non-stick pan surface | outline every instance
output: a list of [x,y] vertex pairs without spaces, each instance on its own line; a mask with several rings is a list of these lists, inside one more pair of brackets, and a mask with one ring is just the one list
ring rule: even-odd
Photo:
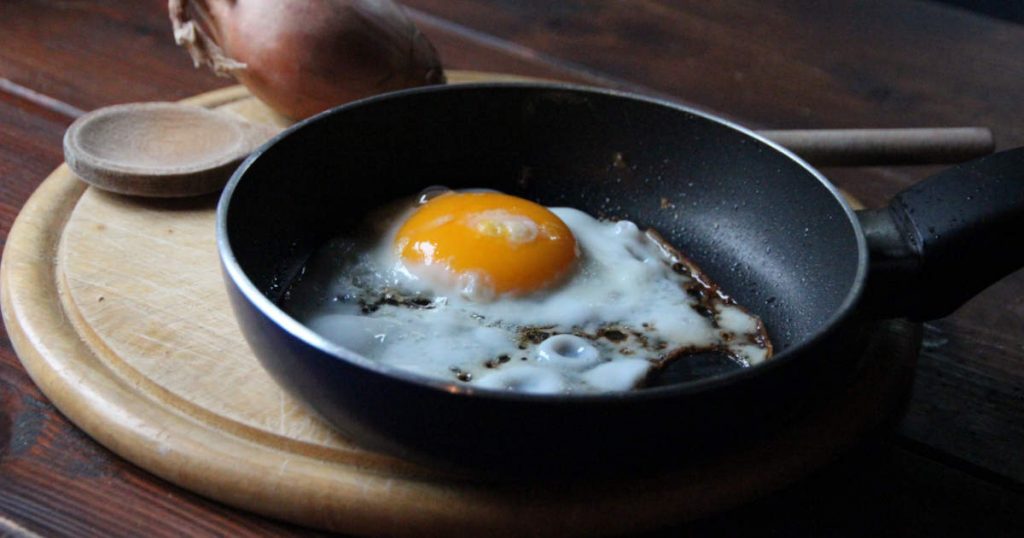
[[[297,125],[255,153],[231,179],[220,204],[217,230],[229,288],[241,325],[258,357],[279,382],[357,441],[415,459],[512,474],[670,464],[722,445],[751,439],[838,382],[857,362],[857,339],[849,336],[862,328],[857,305],[862,296],[870,258],[862,225],[837,191],[819,173],[783,149],[737,126],[673,105],[609,92],[550,85],[476,85],[399,92],[339,108]],[[624,394],[553,397],[481,391],[394,371],[331,344],[288,317],[274,304],[316,247],[359,222],[372,209],[432,185],[496,189],[552,206],[570,206],[601,217],[627,219],[656,229],[713,277],[730,295],[765,320],[777,357],[755,368],[739,369],[713,359],[697,370],[706,377],[697,381],[686,367],[666,377],[665,385]]]

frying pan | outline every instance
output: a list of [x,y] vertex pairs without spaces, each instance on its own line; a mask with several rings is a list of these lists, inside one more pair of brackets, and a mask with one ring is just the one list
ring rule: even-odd
[[[1024,264],[1024,149],[1008,151],[953,168],[902,192],[886,208],[855,212],[821,173],[779,146],[735,124],[671,103],[610,91],[551,84],[478,84],[417,89],[384,95],[340,107],[295,125],[253,153],[236,171],[222,195],[217,214],[217,238],[229,294],[243,333],[264,367],[293,395],[307,403],[353,441],[409,459],[485,476],[510,477],[662,469],[755,440],[843,383],[858,365],[861,337],[878,318],[905,317],[920,320],[945,316],[977,292]],[[732,296],[763,319],[776,349],[775,358],[748,369],[710,355],[677,360],[654,380],[655,386],[627,393],[551,396],[476,390],[465,384],[426,379],[373,362],[320,337],[283,312],[276,303],[317,246],[357,225],[369,210],[432,185],[493,188],[552,206],[572,206],[596,216],[627,219],[655,229],[695,261]]]

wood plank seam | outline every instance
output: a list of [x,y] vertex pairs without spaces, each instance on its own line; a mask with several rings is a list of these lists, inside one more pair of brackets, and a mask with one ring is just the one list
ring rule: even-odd
[[895,444],[904,450],[961,472],[1013,493],[1024,494],[1024,484],[1007,475],[1000,474],[996,471],[950,453],[939,448],[928,445],[914,438],[898,432],[894,437]]
[[0,91],[3,91],[11,95],[67,117],[73,119],[85,114],[85,111],[74,106],[47,95],[18,84],[6,78],[0,77]]

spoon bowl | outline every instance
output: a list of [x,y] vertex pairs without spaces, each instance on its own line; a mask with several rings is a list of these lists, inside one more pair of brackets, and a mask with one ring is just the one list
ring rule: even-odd
[[64,138],[65,159],[71,170],[83,180],[101,189],[123,194],[154,197],[180,197],[200,195],[219,190],[240,162],[273,134],[271,129],[200,107],[174,103],[155,102],[125,104],[102,108],[82,116],[69,127]]

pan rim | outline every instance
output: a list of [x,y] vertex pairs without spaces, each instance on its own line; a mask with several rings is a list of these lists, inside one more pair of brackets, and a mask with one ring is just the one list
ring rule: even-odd
[[[425,86],[381,94],[337,106],[294,124],[272,138],[255,150],[240,164],[224,187],[216,209],[216,242],[223,270],[240,293],[257,311],[287,333],[325,355],[392,380],[456,397],[498,400],[528,404],[593,405],[639,401],[702,393],[762,376],[791,362],[804,351],[827,339],[851,316],[864,292],[868,269],[868,250],[866,237],[854,210],[836,187],[823,174],[790,150],[744,126],[720,116],[662,98],[645,96],[630,92],[577,84],[545,82],[479,82],[450,85]],[[249,278],[234,255],[227,229],[228,216],[234,192],[247,175],[247,171],[259,158],[293,133],[311,124],[326,121],[351,109],[415,95],[439,92],[492,91],[496,89],[539,91],[562,91],[638,101],[687,113],[734,130],[769,147],[787,157],[816,179],[832,196],[847,218],[858,249],[857,265],[849,290],[840,305],[818,329],[805,338],[760,364],[684,383],[626,391],[589,394],[535,394],[469,387],[414,374],[364,357],[319,335],[289,315],[263,294]]]

